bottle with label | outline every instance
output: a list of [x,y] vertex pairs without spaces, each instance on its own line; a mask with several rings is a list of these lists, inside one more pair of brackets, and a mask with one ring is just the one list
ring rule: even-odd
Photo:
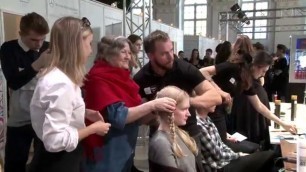
[[[281,104],[281,100],[275,100],[275,115],[279,118],[280,118]],[[274,127],[275,129],[279,129],[280,127],[280,125],[276,123],[274,123]]]
[[297,103],[297,95],[292,95],[291,98],[291,121],[294,121],[296,117]]

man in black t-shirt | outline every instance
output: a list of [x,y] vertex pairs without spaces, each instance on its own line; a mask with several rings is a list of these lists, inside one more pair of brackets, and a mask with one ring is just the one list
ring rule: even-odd
[[[140,95],[148,101],[154,99],[157,92],[165,86],[172,85],[179,87],[191,95],[194,90],[196,96],[190,97],[190,104],[191,106],[190,111],[191,117],[187,120],[187,124],[181,128],[185,130],[194,138],[197,143],[199,149],[201,149],[200,144],[200,131],[197,124],[195,108],[198,109],[211,107],[220,104],[222,100],[220,96],[214,88],[203,76],[197,68],[186,62],[181,60],[174,60],[173,53],[173,46],[168,34],[159,30],[157,30],[148,35],[144,40],[144,48],[150,60],[133,78],[140,87]],[[201,160],[201,153],[197,158],[197,165],[198,171],[203,171]]]

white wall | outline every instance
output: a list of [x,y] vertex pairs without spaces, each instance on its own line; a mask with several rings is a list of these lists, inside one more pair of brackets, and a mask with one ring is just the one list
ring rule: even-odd
[[[272,50],[276,51],[276,48],[277,44],[283,44],[287,46],[289,49],[290,45],[290,41],[289,36],[292,35],[302,35],[305,33],[301,31],[299,32],[275,32],[275,39]],[[276,8],[288,8],[297,7],[306,6],[306,1],[301,1],[303,0],[298,1],[294,0],[292,1],[282,1],[276,2]],[[280,25],[284,24],[288,25],[301,24],[305,24],[305,18],[285,18],[283,19],[279,19],[275,21],[276,23],[276,25]]]

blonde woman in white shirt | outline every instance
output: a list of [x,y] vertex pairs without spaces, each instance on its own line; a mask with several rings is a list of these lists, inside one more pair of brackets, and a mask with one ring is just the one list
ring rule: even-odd
[[[110,124],[104,123],[103,119],[99,113],[91,110],[85,110],[85,105],[81,95],[80,87],[83,82],[85,74],[85,64],[89,55],[92,51],[91,44],[93,37],[92,29],[90,27],[90,23],[85,17],[81,20],[73,17],[64,17],[59,19],[55,22],[51,31],[50,52],[50,62],[42,72],[42,76],[38,82],[30,105],[32,125],[34,130],[40,141],[36,146],[36,148],[30,169],[31,172],[76,172],[80,171],[80,165],[82,157],[82,150],[80,141],[91,134],[105,135],[108,131]],[[96,121],[86,128],[84,123],[85,115],[89,120]]]

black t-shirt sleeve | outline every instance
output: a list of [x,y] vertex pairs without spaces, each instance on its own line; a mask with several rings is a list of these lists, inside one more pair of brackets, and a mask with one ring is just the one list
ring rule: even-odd
[[186,81],[187,81],[191,88],[194,88],[199,84],[205,80],[205,79],[201,72],[194,66],[190,64],[183,61],[180,61],[179,64],[180,67],[178,67],[182,70],[182,74],[185,80]]
[[251,86],[248,90],[243,91],[243,95],[244,94],[248,96],[252,96],[256,95],[256,91],[254,87],[255,86]]
[[215,65],[216,75],[222,74],[223,73],[232,72],[238,70],[239,70],[239,65],[234,63],[226,62],[225,62]]

